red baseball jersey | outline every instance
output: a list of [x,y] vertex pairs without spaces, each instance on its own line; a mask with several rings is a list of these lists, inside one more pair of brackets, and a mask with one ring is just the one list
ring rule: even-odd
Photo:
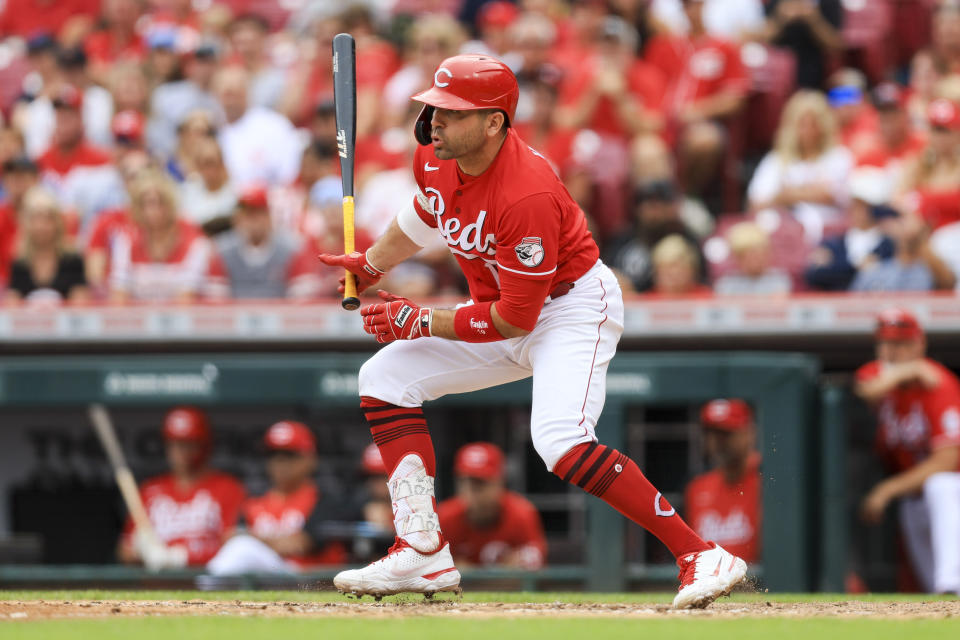
[[464,271],[473,302],[504,301],[496,309],[511,324],[523,327],[528,317],[536,318],[546,297],[556,285],[575,281],[599,260],[599,250],[588,229],[584,213],[569,194],[546,159],[523,142],[513,129],[509,129],[502,147],[491,165],[480,176],[470,176],[461,172],[455,160],[438,160],[430,146],[420,146],[414,155],[414,175],[420,191],[414,199],[414,206],[422,221],[438,230]]
[[519,550],[522,564],[527,568],[533,569],[541,567],[545,561],[547,546],[539,514],[531,502],[517,493],[506,491],[503,495],[500,508],[500,517],[496,524],[487,529],[476,529],[467,519],[465,502],[460,497],[454,497],[439,503],[437,511],[444,537],[449,541],[454,557],[469,563],[481,565],[493,565],[503,562],[506,555]]
[[[252,534],[266,540],[288,536],[303,531],[305,525],[318,504],[320,493],[316,486],[311,483],[307,483],[289,495],[270,490],[262,496],[247,498],[242,507],[243,519]],[[346,549],[340,543],[332,543],[306,556],[293,556],[286,559],[300,566],[328,564],[342,564],[347,561]]]
[[[237,523],[240,508],[245,496],[245,490],[239,481],[226,473],[212,471],[205,474],[193,487],[183,488],[178,485],[172,475],[167,474],[148,480],[141,485],[140,493],[147,513],[160,541],[168,545],[182,545],[188,550],[188,564],[192,566],[203,566],[216,554],[228,533],[234,529]],[[126,542],[130,544],[135,528],[133,522],[128,518],[124,534]]]
[[[876,447],[891,473],[899,473],[914,466],[929,456],[932,451],[949,446],[960,446],[960,382],[955,375],[938,363],[927,359],[938,371],[940,382],[935,388],[927,388],[917,382],[897,388],[887,394],[881,401],[878,408],[878,429],[876,433]],[[857,381],[866,381],[878,375],[884,364],[879,361],[871,361],[856,372]]]
[[759,470],[760,454],[754,454],[748,462],[747,470],[741,480],[732,484],[728,483],[721,470],[714,470],[695,477],[687,486],[685,494],[686,520],[699,536],[706,540],[711,540],[750,563],[759,559],[761,539],[761,475]]
[[660,70],[668,80],[666,112],[728,90],[744,93],[748,90],[748,78],[740,60],[739,47],[722,39],[706,36],[693,40],[680,36],[661,35],[656,37],[649,43],[645,57],[648,62]]

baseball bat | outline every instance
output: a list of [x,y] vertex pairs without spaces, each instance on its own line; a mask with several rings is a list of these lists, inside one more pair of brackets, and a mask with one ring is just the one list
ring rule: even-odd
[[[342,207],[343,214],[344,254],[355,252],[354,186],[356,111],[356,82],[355,41],[353,37],[345,32],[334,36],[332,47],[335,113],[337,133],[338,152],[340,159],[343,196]],[[344,296],[342,302],[343,309],[354,310],[360,306],[355,276],[346,270]]]
[[89,417],[100,442],[107,456],[125,504],[134,522],[136,529],[154,541],[159,541],[157,537],[142,500],[138,486],[124,456],[109,414],[104,406],[100,404],[91,404],[88,410]]

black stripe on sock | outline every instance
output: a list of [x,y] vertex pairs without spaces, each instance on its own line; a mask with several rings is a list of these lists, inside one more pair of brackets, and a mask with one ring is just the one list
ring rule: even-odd
[[367,420],[370,427],[382,426],[398,420],[410,420],[410,419],[423,421],[425,422],[422,411],[418,413],[411,413],[399,414],[392,416],[381,418],[373,418],[367,417]]
[[580,468],[584,462],[586,460],[590,457],[599,444],[592,441],[586,450],[575,463],[563,478],[563,482],[571,482],[572,478]]
[[409,431],[398,433],[382,438],[374,438],[375,444],[380,446],[401,438],[414,435],[425,435],[429,436],[429,430],[425,427],[421,428],[416,428]]
[[588,483],[602,466],[607,459],[616,451],[605,446],[603,451],[593,465],[589,468],[581,479],[576,484],[583,489],[585,489]]
[[609,468],[602,478],[598,481],[591,492],[594,496],[601,497],[612,484],[620,474],[616,469],[616,465],[621,465],[621,473],[623,467],[625,467],[628,460],[626,456],[618,452],[619,454],[615,462]]

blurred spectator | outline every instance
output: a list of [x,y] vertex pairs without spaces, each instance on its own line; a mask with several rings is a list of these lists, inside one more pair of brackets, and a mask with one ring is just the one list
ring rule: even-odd
[[946,75],[960,72],[960,7],[951,2],[942,2],[936,9],[933,16],[931,35],[931,51],[934,58],[934,62],[939,72]]
[[937,97],[937,86],[941,79],[941,74],[936,65],[933,53],[928,48],[917,52],[911,61],[909,77],[909,87],[905,105],[912,127],[919,131],[926,131],[928,127],[928,121],[927,116],[929,103]]
[[925,137],[913,129],[907,109],[907,93],[898,85],[890,82],[877,85],[872,92],[872,101],[877,113],[877,134],[866,148],[859,154],[858,164],[884,168],[891,183],[896,184],[900,182],[904,163],[923,151],[926,143]]
[[847,290],[860,270],[876,262],[892,259],[894,252],[894,245],[890,238],[884,235],[879,223],[898,216],[897,211],[887,206],[892,190],[887,171],[874,167],[861,167],[854,171],[850,179],[850,193],[851,201],[847,213],[850,226],[844,233],[826,238],[810,257],[810,263],[805,273],[806,283],[813,288],[831,291],[842,291]]
[[165,23],[152,25],[146,36],[148,51],[143,68],[151,90],[164,83],[174,81],[181,71],[181,62],[178,47],[178,31],[174,25]]
[[105,84],[109,75],[111,66],[118,60],[142,61],[146,54],[146,44],[137,29],[137,22],[141,15],[144,3],[140,0],[103,0],[101,14],[101,26],[85,38],[84,50],[90,62],[90,75],[98,83]]
[[170,176],[175,180],[182,183],[189,176],[198,172],[194,162],[197,155],[197,147],[207,140],[215,140],[216,130],[213,124],[213,118],[209,112],[202,110],[195,110],[189,113],[176,129],[177,138],[174,153],[168,157],[165,168]]
[[687,35],[660,35],[650,42],[645,53],[646,59],[668,79],[664,110],[671,118],[668,124],[668,138],[678,142],[682,171],[681,182],[688,193],[700,195],[716,178],[726,139],[723,122],[741,111],[748,87],[748,80],[740,58],[739,48],[729,41],[707,34],[704,22],[704,0],[682,0],[689,27]]
[[218,135],[225,162],[232,180],[237,184],[265,183],[271,185],[288,183],[296,178],[300,155],[304,146],[290,122],[283,116],[267,108],[256,106],[249,106],[247,97],[248,75],[241,67],[229,67],[218,72],[214,80],[215,92],[223,108],[226,121]]
[[[703,20],[707,34],[712,36],[735,42],[752,39],[760,35],[765,27],[764,0],[703,0]],[[676,33],[689,33],[690,23],[683,9],[684,0],[650,0],[653,15]]]
[[245,494],[243,486],[230,475],[211,469],[208,463],[212,448],[212,435],[207,416],[202,410],[191,407],[176,407],[166,414],[163,421],[163,436],[169,473],[147,480],[141,484],[140,491],[145,508],[158,540],[153,542],[143,533],[137,531],[132,520],[128,518],[118,550],[119,560],[129,564],[143,562],[150,568],[165,568],[188,565],[202,566],[211,559],[234,530]]
[[960,220],[960,109],[954,102],[944,99],[938,99],[930,103],[928,110],[928,119],[930,126],[929,138],[926,148],[904,167],[903,178],[899,188],[900,198],[896,201],[899,207],[908,211],[917,210],[933,229]]
[[83,95],[82,117],[85,136],[93,145],[103,148],[108,147],[112,142],[110,127],[114,109],[113,99],[109,91],[93,82],[87,70],[87,57],[82,48],[69,48],[58,51],[57,61],[62,81],[77,88]]
[[346,550],[336,542],[317,549],[305,529],[306,523],[318,514],[329,515],[328,502],[321,494],[312,478],[317,466],[315,437],[308,427],[300,422],[285,420],[274,424],[267,430],[263,442],[267,454],[266,467],[271,487],[263,496],[246,498],[241,507],[241,525],[246,531],[230,538],[207,564],[207,571],[214,576],[253,574],[289,574],[310,566],[343,564],[346,560]]
[[755,222],[740,222],[729,229],[726,238],[737,269],[732,273],[720,277],[714,285],[715,293],[722,295],[762,295],[769,296],[790,294],[792,283],[789,274],[781,269],[771,266],[772,257],[769,234]]
[[83,104],[83,94],[71,85],[62,85],[53,101],[55,112],[55,127],[50,147],[37,160],[45,181],[58,188],[74,168],[104,165],[110,163],[110,157],[106,152],[90,145],[85,138],[81,111]]
[[462,53],[481,53],[491,55],[500,59],[516,72],[520,62],[517,57],[510,49],[509,29],[521,13],[515,3],[502,0],[492,0],[483,3],[476,15],[474,23],[479,37],[466,43],[462,49]]
[[136,111],[128,110],[117,113],[113,118],[111,128],[111,136],[115,142],[112,149],[111,164],[92,167],[78,167],[72,170],[63,182],[61,192],[61,201],[79,217],[81,235],[87,236],[96,219],[102,212],[127,207],[129,202],[123,171],[128,156],[145,154],[143,142],[143,117]]
[[180,187],[180,193],[184,217],[194,224],[203,227],[209,233],[225,226],[219,223],[232,215],[237,202],[237,193],[225,166],[219,145],[213,137],[200,137],[192,147],[192,155],[191,164],[196,172],[190,174]]
[[113,102],[113,109],[115,113],[129,110],[139,112],[144,118],[148,116],[151,91],[142,65],[129,61],[122,61],[114,64],[109,77],[109,87]]
[[[334,215],[341,216],[342,184],[339,175],[338,158],[335,142],[316,140],[306,146],[301,156],[300,169],[297,180],[288,185],[271,189],[269,193],[270,205],[274,226],[288,232],[305,236],[313,241],[342,230],[342,221],[329,230],[327,220],[335,220]],[[358,200],[358,216],[357,231],[363,236],[367,222],[363,212],[373,199],[383,194],[379,191],[368,195],[365,185]],[[404,168],[404,174],[412,181],[409,168]],[[376,176],[368,184],[377,180]]]
[[29,70],[23,81],[22,93],[12,109],[11,120],[18,129],[23,132],[27,153],[31,158],[35,158],[45,151],[49,145],[53,130],[55,117],[52,102],[61,83],[60,69],[57,63],[57,44],[48,33],[33,35],[27,42],[26,55]]
[[761,455],[756,450],[756,427],[752,411],[744,401],[739,399],[718,399],[707,403],[701,411],[700,420],[703,429],[704,447],[714,469],[691,480],[685,490],[686,520],[702,538],[714,541],[732,553],[750,562],[760,560],[761,532],[761,500],[762,480],[760,470]]
[[19,246],[16,259],[11,266],[7,299],[22,299],[30,303],[49,304],[58,304],[62,301],[76,302],[88,299],[89,295],[85,280],[83,261],[79,255],[68,250],[63,218],[58,204],[54,196],[40,187],[32,187],[23,197],[20,211]]
[[454,463],[454,472],[456,479],[456,496],[441,502],[436,509],[445,538],[449,543],[459,566],[495,565],[534,569],[542,567],[546,558],[547,546],[539,514],[533,504],[523,497],[505,488],[504,456],[501,450],[491,443],[479,442],[466,445],[457,452]]
[[789,49],[795,54],[797,62],[797,83],[799,87],[815,89],[823,87],[829,58],[841,50],[843,43],[841,32],[844,10],[841,0],[770,0],[766,2],[767,21],[765,38],[774,45]]
[[66,32],[76,28],[76,23],[90,25],[97,14],[100,4],[99,0],[6,0],[0,19],[0,33],[4,36],[18,36],[22,38],[28,38],[44,31],[57,37],[62,31]]
[[653,267],[653,288],[650,293],[659,297],[707,296],[711,294],[711,290],[699,281],[698,276],[702,267],[702,260],[697,250],[681,234],[671,234],[657,243],[654,247],[651,256]]
[[751,179],[748,189],[750,208],[755,211],[770,208],[787,208],[804,227],[808,243],[815,244],[822,238],[824,226],[841,221],[848,202],[847,181],[853,162],[850,152],[838,144],[835,118],[822,94],[811,91],[800,91],[791,98],[785,107],[776,136],[774,149],[765,156]]
[[9,277],[9,270],[15,254],[19,222],[19,214],[24,196],[38,181],[38,168],[34,162],[25,156],[17,156],[3,161],[2,170],[3,199],[0,203],[0,282],[6,282]]
[[212,93],[213,80],[217,68],[218,56],[216,48],[212,44],[204,43],[184,58],[184,78],[162,84],[153,91],[150,101],[150,111],[151,117],[148,129],[148,142],[151,150],[162,157],[169,157],[175,154],[175,146],[181,130],[196,112],[206,113],[207,124],[211,127],[221,120],[222,110],[219,103]]
[[282,298],[307,299],[318,296],[319,279],[315,253],[297,237],[283,230],[275,230],[269,212],[266,189],[259,187],[251,187],[241,192],[233,219],[233,228],[217,237],[215,244],[216,250],[210,266],[210,286],[214,297],[225,297],[228,289],[230,297],[237,299],[278,299]]
[[389,532],[392,537],[394,531],[393,522],[393,514],[388,483],[388,471],[384,463],[378,447],[375,443],[371,443],[364,449],[361,464],[364,477],[364,488],[361,500],[363,515],[366,522],[383,531]]
[[633,228],[611,241],[608,247],[605,261],[617,274],[620,282],[625,291],[645,292],[652,288],[654,282],[652,252],[655,245],[667,236],[679,234],[694,252],[699,252],[697,238],[688,230],[681,217],[680,198],[673,184],[667,181],[657,181],[641,185],[637,190]]
[[877,114],[871,105],[865,99],[867,84],[866,76],[858,70],[851,68],[843,68],[832,74],[828,81],[829,88],[827,99],[836,119],[840,143],[853,153],[856,158],[868,147],[878,128]]
[[521,88],[521,101],[526,100],[525,108],[527,112],[525,118],[511,125],[525,142],[542,154],[553,164],[559,175],[567,181],[571,172],[573,146],[578,132],[572,129],[564,129],[556,125],[556,110],[558,102],[558,92],[562,79],[562,72],[550,64],[540,67],[538,76],[528,79],[525,90]]
[[929,228],[918,215],[902,215],[886,219],[880,224],[882,231],[892,239],[894,246],[894,255],[885,260],[864,265],[858,272],[850,288],[854,291],[892,292],[899,291],[929,291],[935,289],[949,289],[954,287],[956,279],[948,265],[943,262],[932,249],[929,242]]
[[383,127],[387,128],[401,124],[410,104],[410,96],[432,85],[433,74],[443,60],[457,53],[465,38],[462,26],[452,16],[440,14],[427,14],[416,19],[407,32],[405,42],[405,64],[390,77],[383,89]]
[[635,56],[637,37],[635,30],[620,18],[609,17],[604,20],[593,55],[579,62],[562,84],[560,101],[561,105],[557,112],[557,126],[566,129],[590,128],[598,133],[620,139],[621,144],[628,138],[640,133],[659,131],[663,125],[662,104],[664,93],[664,79],[657,69]]
[[931,593],[960,593],[960,551],[955,543],[960,536],[960,415],[960,380],[945,367],[926,357],[926,341],[923,330],[913,315],[901,309],[888,309],[879,315],[876,330],[876,359],[860,368],[856,374],[856,393],[877,411],[876,450],[890,475],[870,490],[861,503],[860,514],[867,523],[876,524],[882,521],[886,508],[891,502],[898,501],[900,531],[913,572],[923,591]]
[[229,36],[234,56],[247,73],[248,79],[248,99],[251,106],[275,108],[284,90],[285,79],[283,71],[274,67],[270,61],[267,49],[267,37],[269,33],[269,25],[262,16],[250,13],[236,16],[229,28]]
[[134,224],[128,233],[117,234],[111,247],[109,281],[111,299],[117,302],[132,300],[148,300],[157,302],[192,301],[197,298],[205,282],[209,261],[210,248],[207,240],[197,228],[179,217],[175,187],[164,175],[156,171],[143,171],[131,184],[131,217]]

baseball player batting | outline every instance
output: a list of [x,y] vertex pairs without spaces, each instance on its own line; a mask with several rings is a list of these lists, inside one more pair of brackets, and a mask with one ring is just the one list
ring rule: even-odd
[[511,128],[519,93],[516,78],[504,63],[485,55],[459,55],[444,60],[434,73],[433,86],[412,98],[424,105],[414,128],[419,146],[412,167],[420,192],[398,214],[385,234],[364,254],[319,256],[324,264],[344,268],[356,277],[359,292],[371,287],[390,269],[409,257],[440,233],[467,277],[472,300],[454,309],[428,308],[380,290],[381,302],[361,309],[364,330],[388,345],[364,364],[359,373],[360,403],[387,468],[397,537],[386,557],[364,568],[340,572],[333,581],[339,590],[360,595],[458,590],[460,578],[439,525],[434,500],[435,453],[421,405],[446,394],[468,392],[533,376],[531,430],[533,444],[551,472],[601,499],[657,536],[678,559],[680,585],[675,607],[701,607],[726,594],[745,577],[747,563],[695,534],[627,456],[597,442],[595,427],[604,403],[606,371],[623,329],[623,297],[614,275],[602,262],[583,213],[544,158],[528,147]]

